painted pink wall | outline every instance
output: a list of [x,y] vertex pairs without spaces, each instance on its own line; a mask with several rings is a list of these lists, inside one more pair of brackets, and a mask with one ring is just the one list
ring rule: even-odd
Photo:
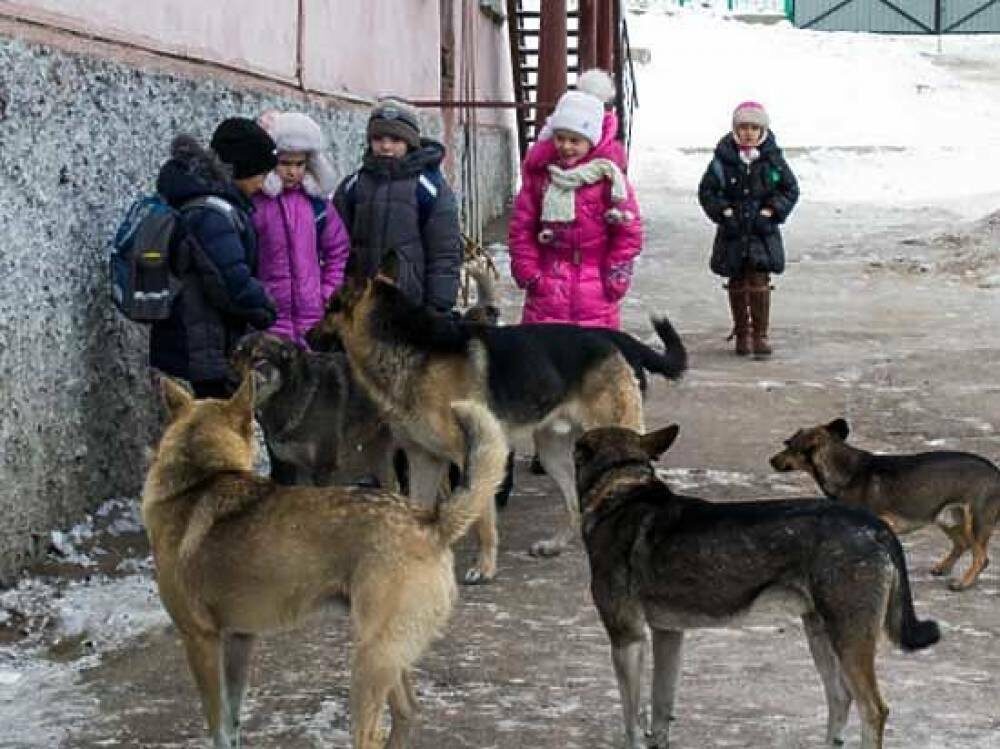
[[232,0],[0,0],[0,12],[26,19],[45,22],[60,28],[92,33],[100,37],[127,42],[150,50],[167,52],[235,67],[239,69],[293,81],[296,73],[297,21],[297,5],[295,1],[268,2]]

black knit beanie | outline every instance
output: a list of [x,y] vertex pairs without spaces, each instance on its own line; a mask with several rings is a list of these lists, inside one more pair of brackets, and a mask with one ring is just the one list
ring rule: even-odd
[[270,135],[259,125],[249,118],[234,117],[225,120],[219,124],[212,136],[210,145],[221,161],[232,166],[234,179],[242,179],[270,172],[277,165],[276,146]]

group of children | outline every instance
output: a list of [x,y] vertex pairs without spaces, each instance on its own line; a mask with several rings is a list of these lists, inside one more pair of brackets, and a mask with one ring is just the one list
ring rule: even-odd
[[[445,151],[441,143],[421,136],[419,115],[401,100],[382,100],[369,113],[362,167],[336,185],[320,126],[304,113],[267,112],[257,121],[234,117],[218,125],[208,150],[186,135],[176,138],[157,182],[158,193],[182,212],[188,232],[197,239],[178,272],[183,282],[170,319],[154,324],[151,339],[151,365],[191,382],[197,397],[221,397],[229,390],[227,356],[248,325],[289,338],[304,347],[306,332],[321,318],[326,301],[340,286],[349,254],[366,274],[375,273],[385,252],[394,251],[399,259],[399,285],[412,300],[445,314],[455,305],[463,253],[456,198],[440,170]],[[525,293],[522,323],[559,322],[618,329],[620,303],[631,285],[634,261],[644,242],[641,219],[613,109],[615,89],[608,73],[594,69],[581,74],[576,89],[563,95],[522,163],[522,182],[508,227],[512,278]],[[784,258],[780,229],[799,197],[796,181],[777,145],[763,106],[748,101],[735,108],[731,130],[720,140],[699,187],[699,203],[717,227],[710,267],[727,279],[737,354],[769,355],[769,274],[783,272]],[[184,205],[204,195],[221,199],[217,207],[204,201],[185,211]]]

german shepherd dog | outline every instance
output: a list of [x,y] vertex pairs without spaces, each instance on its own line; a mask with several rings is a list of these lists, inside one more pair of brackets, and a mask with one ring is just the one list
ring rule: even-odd
[[680,654],[684,629],[734,626],[751,612],[800,616],[828,701],[827,742],[840,745],[852,699],[857,702],[862,722],[862,749],[881,748],[887,709],[879,693],[873,660],[881,630],[906,651],[928,647],[940,639],[937,623],[916,619],[902,547],[890,528],[870,513],[819,499],[714,503],[674,494],[657,476],[653,462],[672,445],[679,429],[676,424],[643,436],[622,427],[589,431],[577,442],[574,455],[583,522],[582,532],[590,562],[593,599],[611,641],[613,662],[623,706],[626,748],[644,747],[639,731],[640,685],[645,625],[652,631],[654,670],[652,685],[652,746],[666,748],[680,666]]
[[881,517],[896,533],[905,534],[935,521],[952,542],[952,550],[931,569],[933,575],[949,575],[963,553],[971,548],[972,562],[960,580],[952,580],[948,587],[957,591],[971,587],[988,563],[988,547],[990,536],[1000,520],[1000,470],[985,458],[967,452],[937,451],[897,455],[878,455],[846,445],[850,427],[841,417],[826,424],[799,430],[785,441],[785,449],[771,457],[770,464],[777,471],[803,471],[811,475],[825,495],[831,499],[864,507]]
[[354,382],[345,353],[319,353],[303,350],[292,341],[263,332],[254,332],[241,339],[231,358],[232,367],[243,377],[249,371],[255,374],[255,411],[264,433],[271,457],[273,479],[282,485],[303,484],[322,486],[369,480],[384,488],[394,488],[391,431],[365,392]]
[[453,418],[467,445],[465,481],[451,500],[432,511],[386,491],[358,487],[326,488],[280,486],[251,473],[253,378],[248,376],[230,400],[194,400],[183,387],[166,378],[161,383],[169,419],[143,487],[142,514],[152,547],[161,599],[180,633],[216,749],[239,747],[240,704],[257,635],[293,626],[311,612],[332,603],[350,606],[354,645],[350,705],[354,748],[382,747],[378,722],[387,699],[393,721],[387,747],[406,747],[416,705],[410,682],[410,669],[447,623],[457,594],[451,547],[490,503],[504,470],[507,448],[500,426],[485,407],[469,402],[453,404]]
[[[653,321],[667,348],[663,355],[625,334],[557,324],[494,326],[466,323],[435,315],[407,299],[394,283],[396,260],[391,253],[377,278],[365,278],[349,272],[347,282],[328,303],[325,316],[306,338],[319,351],[338,339],[347,352],[355,376],[390,421],[409,458],[411,497],[432,497],[448,465],[461,459],[464,452],[462,434],[448,404],[466,398],[486,405],[501,422],[509,438],[523,432],[532,433],[543,466],[561,490],[567,511],[567,527],[530,548],[534,555],[558,555],[579,526],[572,454],[573,441],[584,429],[604,425],[623,425],[642,429],[641,394],[631,367],[619,348],[626,345],[659,374],[678,379],[687,362],[681,341],[666,318]],[[478,523],[479,554],[476,565],[467,572],[466,583],[491,580],[496,570],[497,541],[495,508],[491,503]]]

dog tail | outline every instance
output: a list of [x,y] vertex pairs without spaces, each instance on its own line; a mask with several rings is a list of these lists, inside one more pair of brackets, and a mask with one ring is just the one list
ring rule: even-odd
[[442,545],[449,546],[464,534],[475,520],[483,513],[487,502],[491,502],[505,476],[508,456],[508,445],[501,425],[486,407],[472,401],[465,400],[453,403],[452,408],[464,436],[466,449],[462,482],[449,501],[439,505],[436,523]]
[[890,595],[889,605],[886,614],[885,627],[890,639],[897,645],[908,652],[932,646],[940,640],[940,630],[937,622],[930,620],[918,620],[915,611],[907,568],[902,547],[896,535],[889,530],[889,552],[897,571]]
[[654,329],[664,345],[664,352],[659,352],[628,334],[620,331],[609,331],[613,342],[634,370],[642,391],[645,392],[647,384],[646,371],[652,372],[673,380],[678,380],[687,369],[687,353],[681,338],[666,316],[651,318]]

